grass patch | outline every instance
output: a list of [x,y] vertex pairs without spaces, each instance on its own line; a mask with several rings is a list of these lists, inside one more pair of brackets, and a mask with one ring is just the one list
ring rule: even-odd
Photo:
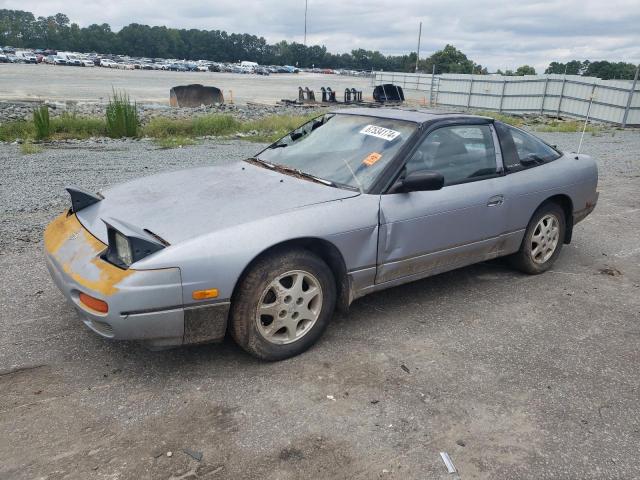
[[33,121],[35,129],[35,138],[38,140],[43,140],[48,139],[51,133],[50,123],[50,119],[48,106],[43,105],[33,111]]
[[[121,97],[111,100],[106,118],[84,117],[65,112],[61,116],[49,118],[49,133],[46,138],[57,140],[72,139],[85,139],[91,137],[110,136],[115,138],[144,135],[158,140],[167,139],[165,143],[156,142],[163,148],[174,148],[180,145],[188,145],[187,140],[197,137],[208,136],[224,137],[240,134],[243,139],[259,142],[273,142],[318,115],[317,114],[295,115],[275,115],[253,120],[241,121],[230,115],[219,114],[180,119],[157,117],[152,119],[143,127],[139,127],[137,113],[134,117],[135,105],[128,102],[126,95],[123,102]],[[11,142],[19,139],[28,140],[42,138],[35,121],[14,121],[0,124],[0,140]]]
[[518,117],[497,112],[489,111],[479,111],[475,112],[472,112],[476,115],[484,116],[492,118],[496,120],[513,126],[520,127],[524,125],[524,121],[522,118]]
[[186,119],[172,119],[161,117],[155,117],[150,120],[147,125],[144,126],[142,130],[144,136],[156,138],[164,138],[174,136],[184,136],[191,135],[190,121]]
[[163,138],[175,136],[191,137],[204,136],[222,136],[231,134],[237,132],[241,127],[241,123],[230,115],[209,115],[183,119],[174,119],[159,117],[153,118],[143,129],[145,135],[156,138]]
[[43,148],[30,142],[24,142],[23,144],[22,142],[20,149],[22,154],[25,155],[37,154],[42,152]]
[[164,149],[181,148],[185,146],[194,145],[198,143],[190,138],[181,136],[182,137],[168,137],[158,138],[154,140],[157,145],[161,148]]
[[106,129],[107,133],[111,138],[134,137],[138,137],[139,122],[136,104],[131,102],[127,94],[123,92],[119,93],[114,90],[113,95],[109,100],[106,110]]
[[[573,120],[569,121],[560,121],[554,120],[549,123],[537,126],[534,130],[541,132],[559,132],[563,133],[582,132],[584,125],[584,121]],[[586,132],[594,133],[600,131],[600,127],[592,124],[587,124],[586,128]]]
[[143,135],[158,139],[176,137],[228,136],[238,133],[244,134],[244,138],[255,141],[267,142],[274,141],[317,115],[307,115],[303,116],[291,115],[274,115],[259,119],[242,122],[230,115],[208,115],[187,119],[172,119],[160,117],[153,118],[143,129]]
[[221,136],[233,133],[241,127],[242,123],[230,115],[211,115],[207,116],[203,116],[192,118],[192,128],[194,136],[204,136],[208,135],[215,136]]
[[22,120],[18,121],[12,121],[0,124],[0,141],[11,142],[20,139],[27,139],[35,137],[35,128],[33,122],[29,122]]
[[107,132],[106,127],[105,119],[86,117],[79,117],[74,114],[64,113],[61,116],[50,118],[49,123],[49,134],[43,137],[35,122],[19,121],[8,122],[0,125],[0,140],[10,142],[20,139],[25,140],[35,139],[39,140],[52,139],[56,140],[71,139],[84,139],[97,136],[105,136]]
[[107,128],[105,120],[99,118],[89,117],[81,117],[65,112],[62,115],[51,120],[51,129],[52,135],[57,139],[82,139],[99,136],[105,136],[107,133]]

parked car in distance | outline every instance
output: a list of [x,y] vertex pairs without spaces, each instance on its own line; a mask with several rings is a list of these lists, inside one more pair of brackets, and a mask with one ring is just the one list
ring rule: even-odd
[[31,63],[36,64],[38,63],[36,55],[29,51],[19,50],[15,52],[15,56],[21,61],[24,63]]
[[69,187],[72,207],[51,223],[44,232],[46,263],[53,279],[89,328],[105,338],[141,340],[156,348],[221,340],[228,330],[240,346],[261,359],[278,360],[302,353],[319,339],[337,307],[346,310],[353,300],[376,291],[504,255],[514,267],[529,274],[540,274],[553,266],[564,243],[570,243],[575,226],[594,209],[598,199],[596,162],[587,155],[564,153],[524,131],[482,116],[416,110],[355,108],[336,111],[312,120],[249,159],[231,164],[164,173],[131,181],[95,194]]
[[100,65],[101,67],[110,68],[117,68],[117,63],[110,59],[105,58],[101,58],[103,59],[100,59]]
[[83,66],[82,60],[80,59],[78,55],[70,52],[58,52],[57,57],[64,61],[66,65],[73,66]]
[[63,58],[56,56],[58,55],[49,55],[44,59],[44,63],[54,65],[66,65],[66,60],[62,59]]

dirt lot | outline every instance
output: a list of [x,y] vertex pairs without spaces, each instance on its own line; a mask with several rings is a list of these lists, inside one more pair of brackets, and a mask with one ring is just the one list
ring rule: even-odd
[[[43,100],[107,101],[113,89],[124,90],[137,102],[169,103],[169,91],[173,86],[197,83],[214,86],[222,89],[226,102],[233,98],[235,102],[244,103],[248,101],[272,103],[283,98],[296,99],[299,86],[315,89],[316,95],[320,95],[320,87],[329,86],[337,92],[340,99],[346,87],[362,90],[365,96],[371,96],[372,90],[370,78],[305,73],[295,74],[273,74],[269,76],[206,72],[177,72],[165,71],[123,70],[94,67],[85,68],[47,65],[7,64],[0,64],[0,100]],[[229,90],[233,90],[232,96]]]
[[[576,228],[572,245],[566,246],[552,271],[534,278],[516,273],[499,261],[481,264],[356,300],[349,314],[336,317],[319,344],[304,355],[279,363],[262,363],[246,355],[231,342],[152,353],[136,344],[107,342],[86,329],[48,278],[41,252],[40,236],[43,225],[66,205],[62,185],[74,183],[93,188],[160,170],[227,161],[252,154],[259,146],[235,142],[209,143],[182,149],[162,151],[146,142],[116,142],[103,145],[71,145],[23,157],[16,146],[0,146],[0,266],[2,286],[0,298],[0,479],[178,479],[264,479],[329,478],[436,479],[457,478],[447,474],[438,452],[449,452],[463,479],[640,479],[640,356],[638,345],[640,338],[640,132],[615,132],[602,136],[587,136],[583,150],[598,157],[601,169],[600,202],[594,214]],[[568,150],[578,145],[575,134],[548,134],[542,136]],[[184,452],[202,452],[200,462]]]

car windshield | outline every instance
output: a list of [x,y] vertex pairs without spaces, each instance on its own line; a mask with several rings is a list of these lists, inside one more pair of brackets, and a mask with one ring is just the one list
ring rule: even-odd
[[405,121],[348,114],[327,114],[309,122],[270,146],[258,155],[257,159],[277,167],[295,170],[332,183],[337,186],[346,186],[362,191],[367,191],[381,172],[417,128],[415,123]]

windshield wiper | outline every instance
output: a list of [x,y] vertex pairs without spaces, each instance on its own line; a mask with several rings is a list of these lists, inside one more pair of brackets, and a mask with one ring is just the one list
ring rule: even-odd
[[274,165],[263,160],[254,157],[250,157],[244,160],[245,161],[249,163],[256,164],[260,166],[262,166],[273,170],[275,167]]
[[336,188],[341,188],[356,191],[360,191],[360,189],[350,185],[321,178],[297,169],[278,164],[272,164],[260,159],[253,157],[245,159],[245,161],[265,167],[269,169],[278,171],[282,173],[292,174],[296,176],[311,180],[311,181]]
[[288,173],[314,181],[320,183],[327,185],[331,185],[332,182],[324,179],[319,178],[295,168],[279,164],[274,164],[273,166],[274,170],[278,171],[282,173]]
[[351,186],[343,184],[322,178],[316,176],[295,168],[279,164],[274,164],[273,166],[274,170],[279,171],[283,173],[287,173],[313,181],[318,183],[336,188],[346,188],[352,190],[358,191],[358,189]]

